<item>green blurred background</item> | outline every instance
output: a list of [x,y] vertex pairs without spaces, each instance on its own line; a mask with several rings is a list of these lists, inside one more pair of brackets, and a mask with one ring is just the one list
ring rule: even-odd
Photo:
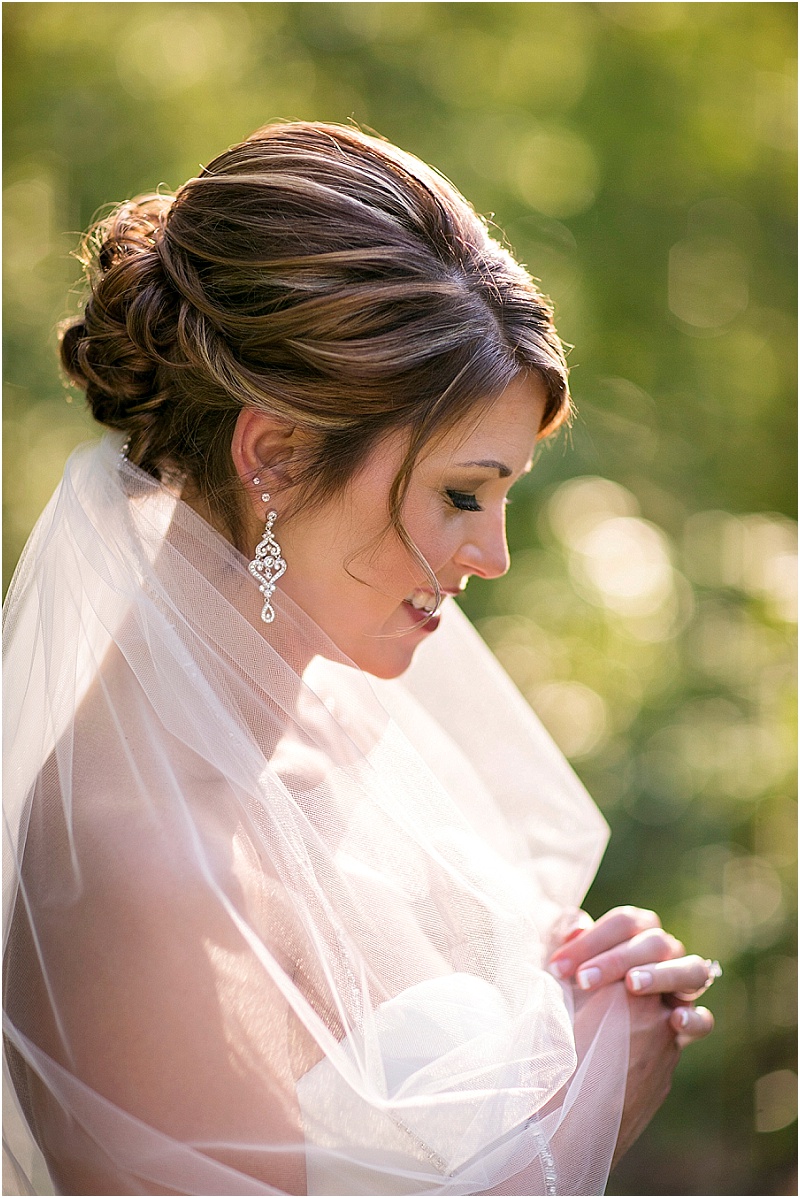
[[555,302],[559,329],[569,343],[579,417],[572,430],[544,447],[533,475],[518,486],[509,519],[514,567],[498,584],[472,583],[464,604],[602,806],[613,829],[611,845],[587,904],[594,916],[622,901],[652,907],[691,950],[723,960],[726,972],[709,996],[719,1024],[713,1037],[684,1054],[668,1103],[611,1179],[614,1194],[795,1194],[796,1003],[793,631],[796,623],[795,424],[795,5],[790,3],[8,4],[3,7],[5,130],[5,580],[72,447],[95,433],[78,397],[65,391],[55,363],[56,326],[78,303],[77,236],[104,205],[158,185],[177,186],[217,153],[271,118],[354,120],[436,164],[497,224]]

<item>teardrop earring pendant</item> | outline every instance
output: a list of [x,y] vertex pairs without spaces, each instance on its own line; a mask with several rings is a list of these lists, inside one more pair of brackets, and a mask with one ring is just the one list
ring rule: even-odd
[[[248,570],[259,583],[259,589],[265,599],[260,618],[266,623],[272,623],[276,617],[271,602],[276,586],[277,580],[286,572],[286,563],[282,556],[281,548],[272,531],[277,515],[276,510],[271,510],[267,513],[264,534],[256,547],[254,559],[249,563]],[[269,503],[270,494],[266,492],[260,497],[264,503]],[[254,477],[253,481],[257,486],[261,480]]]

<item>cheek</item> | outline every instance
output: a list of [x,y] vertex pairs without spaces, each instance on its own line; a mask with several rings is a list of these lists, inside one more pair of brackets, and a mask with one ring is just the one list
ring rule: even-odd
[[[330,548],[336,548],[337,562],[345,557],[345,548],[356,553],[349,560],[349,569],[358,581],[348,578],[342,567],[336,572],[338,576],[335,583],[337,594],[346,592],[350,602],[367,604],[376,611],[402,601],[411,589],[427,582],[423,568],[405,546],[395,532],[391,531],[378,543],[370,545],[372,534],[379,535],[386,525],[379,527],[374,523],[374,511],[359,507],[360,524],[350,518],[346,525],[347,535]],[[442,502],[429,495],[408,500],[403,511],[404,526],[411,540],[435,574],[439,575],[455,554],[459,545],[458,521],[451,519]],[[364,581],[371,590],[365,592]]]
[[459,546],[461,538],[458,519],[454,519],[442,503],[430,503],[419,515],[416,521],[407,521],[407,528],[415,544],[435,572],[448,563],[455,554]]
[[[459,544],[459,538],[456,523],[448,518],[447,513],[437,509],[436,505],[432,503],[416,511],[410,511],[404,515],[404,525],[413,544],[437,576],[455,554]],[[404,580],[404,590],[409,582],[413,585],[423,584],[427,581],[422,566],[396,536],[391,557],[395,567]]]

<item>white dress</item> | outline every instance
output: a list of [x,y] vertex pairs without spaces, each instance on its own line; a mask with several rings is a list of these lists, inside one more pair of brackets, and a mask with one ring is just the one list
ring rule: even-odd
[[117,439],[75,454],[23,557],[7,602],[5,668],[5,1022],[9,1116],[6,1192],[45,1192],[42,1161],[60,1193],[313,1194],[602,1193],[619,1128],[627,1072],[628,1002],[618,986],[587,998],[558,983],[543,968],[559,918],[582,900],[604,847],[607,827],[578,780],[476,633],[451,601],[404,678],[382,683],[359,672],[279,589],[274,625],[261,623],[259,595],[242,557],[171,492],[120,458]]

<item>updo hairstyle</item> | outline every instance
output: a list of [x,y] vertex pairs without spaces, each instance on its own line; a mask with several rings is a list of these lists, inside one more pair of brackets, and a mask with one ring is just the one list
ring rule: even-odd
[[548,391],[542,431],[551,432],[568,416],[570,404],[563,347],[552,324],[552,310],[527,272],[490,236],[486,224],[447,180],[409,154],[353,128],[322,124],[270,124],[224,153],[172,195],[144,195],[120,206],[89,233],[82,253],[90,288],[83,315],[62,326],[60,355],[69,379],[85,390],[93,415],[102,424],[125,433],[130,460],[158,478],[175,475],[187,479],[242,552],[253,548],[243,543],[244,488],[233,466],[230,441],[242,406],[265,411],[307,432],[310,448],[299,463],[292,459],[292,479],[302,508],[325,503],[346,485],[382,436],[396,429],[410,430],[409,450],[389,496],[390,524],[417,558],[399,514],[413,466],[424,443],[497,395],[521,372],[538,371]]

